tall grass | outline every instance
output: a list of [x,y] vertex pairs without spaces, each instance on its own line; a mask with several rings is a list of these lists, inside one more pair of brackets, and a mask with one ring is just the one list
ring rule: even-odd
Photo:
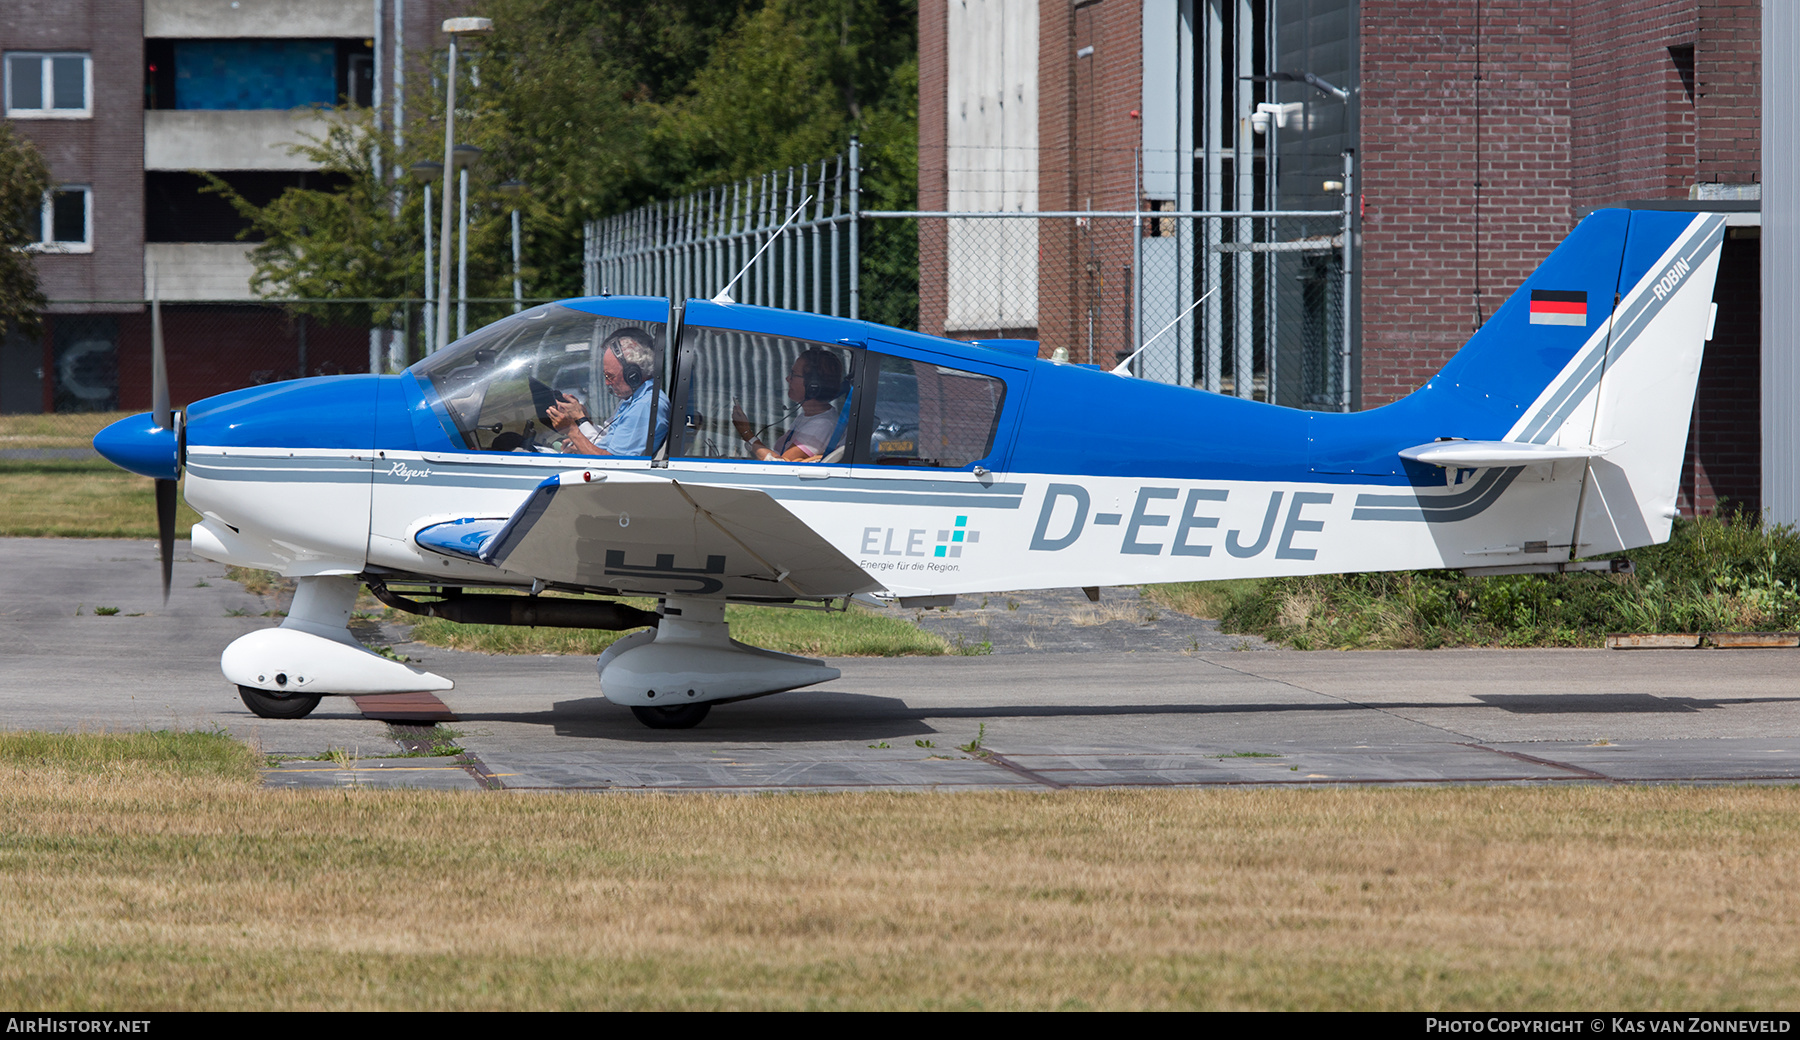
[[[1794,788],[1638,787],[1146,790],[746,797],[259,789],[240,767],[170,751],[170,739],[15,736],[0,748],[0,1005],[41,1009],[270,1010],[1098,1008],[1476,1010],[1787,1008],[1799,1001],[1800,820]],[[189,750],[227,750],[208,737]]]
[[1636,575],[1587,574],[1469,577],[1454,571],[1398,572],[1269,579],[1259,581],[1148,588],[1145,593],[1181,610],[1183,604],[1209,606],[1225,631],[1251,633],[1298,648],[1431,648],[1449,646],[1595,646],[1610,632],[1683,632],[1785,630],[1800,628],[1800,533],[1789,527],[1764,525],[1751,515],[1678,520],[1668,543],[1629,551]]

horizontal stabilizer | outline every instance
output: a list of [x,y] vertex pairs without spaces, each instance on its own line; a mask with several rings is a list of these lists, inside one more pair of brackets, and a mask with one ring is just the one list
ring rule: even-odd
[[761,491],[685,483],[641,474],[574,472],[545,480],[496,534],[486,539],[478,555],[484,562],[550,582],[644,594],[782,599],[835,597],[881,587],[880,583],[774,499]]
[[1624,443],[1614,442],[1602,445],[1563,445],[1505,441],[1447,440],[1418,445],[1399,451],[1400,456],[1408,460],[1451,469],[1471,469],[1500,468],[1544,464],[1572,460],[1586,460],[1604,456]]

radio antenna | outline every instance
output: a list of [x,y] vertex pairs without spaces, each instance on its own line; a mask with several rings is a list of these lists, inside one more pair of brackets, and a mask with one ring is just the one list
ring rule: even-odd
[[1216,286],[1204,294],[1161,330],[1144,343],[1140,347],[1111,370],[1112,374],[1129,377],[1128,367],[1134,359],[1164,334],[1172,328],[1208,298],[1218,290]]
[[813,196],[807,195],[789,217],[737,273],[709,302],[717,304],[729,304],[734,302],[729,295],[730,290],[736,283],[799,215],[803,212],[806,205],[811,201]]

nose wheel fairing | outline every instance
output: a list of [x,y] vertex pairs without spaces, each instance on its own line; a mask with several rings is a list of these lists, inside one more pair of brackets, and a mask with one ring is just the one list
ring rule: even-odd
[[455,686],[450,680],[378,655],[361,646],[347,628],[360,583],[354,576],[299,577],[293,603],[281,627],[249,633],[232,642],[221,655],[221,670],[226,678],[243,689],[272,692],[280,697],[391,693],[446,690]]

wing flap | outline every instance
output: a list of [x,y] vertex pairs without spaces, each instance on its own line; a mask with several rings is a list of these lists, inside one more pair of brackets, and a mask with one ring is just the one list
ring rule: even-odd
[[766,598],[818,598],[840,596],[882,587],[877,581],[778,502],[761,491],[685,483],[644,474],[573,471],[545,480],[479,551],[484,562],[549,581],[642,594],[713,595]]

